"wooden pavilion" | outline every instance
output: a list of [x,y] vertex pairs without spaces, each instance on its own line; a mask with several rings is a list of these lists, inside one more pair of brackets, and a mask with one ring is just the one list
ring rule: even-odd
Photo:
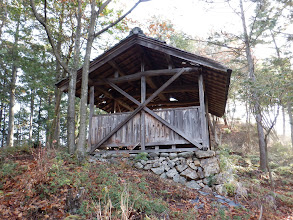
[[[209,150],[210,142],[207,117],[209,113],[220,117],[224,115],[231,74],[231,70],[217,62],[170,46],[164,42],[145,36],[139,28],[134,28],[129,36],[91,62],[89,74],[89,99],[90,109],[88,143],[90,154],[97,150],[122,150],[119,152],[166,152],[193,151],[198,149]],[[68,78],[56,83],[61,90],[67,92],[69,80]],[[80,96],[81,88],[81,69],[77,75],[76,96]],[[95,114],[95,106],[108,114]]]

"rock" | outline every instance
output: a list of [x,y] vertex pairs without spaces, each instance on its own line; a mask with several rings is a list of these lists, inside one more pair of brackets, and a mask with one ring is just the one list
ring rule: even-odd
[[162,166],[154,168],[151,168],[151,169],[155,174],[159,175],[163,173],[164,173],[164,167]]
[[198,168],[198,167],[193,164],[195,163],[189,163],[188,166],[192,169],[196,171]]
[[146,165],[147,163],[148,162],[144,160],[140,160],[140,162],[142,165]]
[[202,191],[203,192],[207,194],[212,194],[212,188],[209,187],[209,186],[205,186],[201,189]]
[[233,201],[232,201],[227,204],[231,207],[243,207],[241,205],[236,203]]
[[88,160],[89,163],[94,163],[99,159],[92,157],[90,157]]
[[202,187],[205,187],[205,183],[204,185],[201,181],[201,183],[197,183]]
[[176,158],[177,158],[177,153],[170,153],[169,156],[170,159],[172,160]]
[[201,159],[204,158],[209,158],[215,156],[215,152],[210,150],[206,151],[199,150],[195,152],[196,157]]
[[177,157],[172,159],[170,158],[175,164],[179,159],[178,157]]
[[189,166],[190,163],[194,163],[193,162],[192,158],[188,158],[187,160],[186,158],[186,162]]
[[209,195],[209,193],[202,191],[198,191],[201,195],[205,196]]
[[163,168],[164,166],[165,171],[169,171],[171,169],[168,165],[168,162],[167,161],[163,161],[162,164]]
[[169,153],[160,153],[160,157],[168,157],[169,155]]
[[168,163],[167,164],[170,168],[174,168],[175,164],[176,163],[170,160],[166,162]]
[[188,178],[186,179],[190,179],[195,180],[199,178],[196,171],[192,170],[191,168],[187,168],[187,169],[180,173],[180,175],[183,175],[181,176]]
[[184,184],[186,181],[186,179],[178,174],[177,174],[173,177],[173,181],[179,183]]
[[218,202],[222,203],[226,203],[226,201],[221,199],[217,199]]
[[154,152],[150,152],[149,154],[148,152],[148,158],[153,159],[159,157],[159,153]]
[[166,173],[162,173],[160,176],[160,178],[166,179],[167,178]]
[[213,175],[219,173],[220,169],[218,161],[219,160],[215,157],[211,158],[203,159],[201,161],[201,165],[204,170],[204,176],[207,177],[211,175]]
[[134,164],[134,168],[135,167],[139,169],[142,169],[144,166],[139,162],[138,162]]
[[[193,204],[201,202],[200,201],[199,197],[198,197],[195,199],[190,200],[190,203]],[[200,191],[199,190],[199,192],[200,192]]]
[[[200,167],[198,167],[198,172],[197,172],[199,176],[200,179],[203,179],[205,177],[204,174],[203,169]],[[205,184],[207,184],[206,182]]]
[[150,170],[152,168],[153,164],[146,164],[143,169],[146,170]]
[[177,171],[181,173],[183,171],[189,167],[186,165],[178,165],[175,167]]
[[223,184],[228,182],[232,182],[234,179],[233,175],[227,172],[221,172],[223,173],[216,174],[215,177],[215,184]]
[[135,159],[137,155],[138,154],[129,154],[129,159]]
[[236,185],[236,187],[235,194],[243,198],[247,198],[248,195],[247,190],[242,184],[243,183],[238,182]]
[[107,159],[111,157],[111,154],[103,153],[105,154],[101,154],[101,158],[106,158]]
[[182,157],[178,158],[175,162],[176,165],[182,165],[186,164],[186,159]]
[[226,187],[225,189],[224,185],[220,184],[221,185],[215,185],[214,188],[217,192],[218,194],[226,196],[227,194]]
[[195,166],[200,166],[200,160],[196,158],[194,158],[193,163]]
[[191,152],[182,152],[178,154],[178,157],[188,158],[193,156],[194,154],[194,153],[190,151]]
[[104,162],[108,162],[107,159],[99,158],[98,159],[99,161]]
[[177,174],[178,174],[177,170],[174,168],[172,169],[170,169],[170,170],[166,172],[166,174],[168,178],[172,178]]
[[154,164],[153,162],[153,166],[154,168],[162,166],[161,165],[161,163],[159,162],[155,162]]
[[[209,179],[206,178],[202,179],[202,180],[205,185],[207,185],[209,181],[207,180]],[[198,171],[199,177],[200,175]]]
[[158,161],[156,160],[147,160],[146,163],[148,164],[152,164]]
[[[215,198],[221,199],[226,201],[227,199],[225,196],[219,195],[218,196],[215,192]],[[230,202],[231,200],[228,199]]]
[[199,205],[195,205],[194,208],[197,209],[204,209],[204,203],[203,203]]
[[201,187],[200,185],[195,182],[197,181],[191,180],[193,181],[186,182],[185,185],[189,188],[198,190],[202,188]]

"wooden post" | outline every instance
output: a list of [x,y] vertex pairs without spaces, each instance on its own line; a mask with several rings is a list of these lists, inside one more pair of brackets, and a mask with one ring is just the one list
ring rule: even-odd
[[203,77],[201,73],[198,78],[199,91],[200,109],[201,127],[202,132],[203,148],[205,150],[207,150],[209,145],[209,141],[207,127],[206,115],[205,100],[204,88]]
[[[143,109],[141,112],[141,144],[141,150],[145,150],[145,112]],[[141,79],[141,103],[144,103],[146,99],[146,80],[145,76],[142,76]],[[145,68],[144,63],[144,59],[142,56],[141,68],[141,72],[144,72]]]
[[92,134],[91,136],[92,130],[92,120],[94,112],[94,86],[91,86],[90,89],[90,108],[89,123],[88,144],[88,149],[86,150],[90,151],[92,143],[91,138]]

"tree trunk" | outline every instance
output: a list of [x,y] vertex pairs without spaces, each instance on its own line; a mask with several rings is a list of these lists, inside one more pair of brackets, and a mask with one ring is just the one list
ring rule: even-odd
[[37,136],[37,140],[38,144],[37,142],[38,145],[40,141],[40,130],[41,116],[41,110],[42,100],[40,96],[39,104],[38,119],[38,123]]
[[17,53],[17,48],[19,36],[20,16],[20,14],[19,13],[15,32],[14,37],[14,44],[12,50],[12,59],[13,59],[11,79],[10,88],[10,94],[9,113],[8,131],[7,142],[7,146],[9,147],[13,147],[14,125],[15,104],[15,93],[17,74],[17,68],[16,63],[18,54]]
[[29,129],[29,142],[32,143],[32,139],[33,127],[33,121],[34,105],[34,97],[33,90],[31,90],[31,95],[30,110],[31,113],[30,114]]
[[[53,120],[51,125],[48,138],[49,146],[53,148],[53,143],[54,141],[54,145],[59,146],[60,130],[60,110],[61,96],[62,94],[60,90],[56,87],[55,86],[54,96],[55,94],[54,103],[55,104]],[[58,37],[56,47],[57,53],[61,54],[62,40],[63,27],[64,15],[64,4],[65,3],[61,2],[62,6],[61,8],[61,12],[59,20]],[[62,79],[63,75],[61,70],[61,66],[57,59],[56,60],[56,74],[55,78],[57,82]]]
[[293,121],[292,110],[292,106],[290,101],[288,101],[288,111],[289,119],[290,127],[291,133],[290,131],[291,135],[291,139],[292,151],[293,149]]
[[[4,106],[2,101],[1,100],[0,111],[0,129],[1,131],[2,124],[3,112],[3,108]],[[0,146],[1,147],[3,147],[2,143]],[[2,138],[3,139],[4,139],[3,135]]]
[[15,105],[15,92],[16,84],[17,72],[17,68],[15,64],[13,64],[12,69],[12,78],[10,86],[10,94],[9,111],[9,115],[8,130],[7,143],[7,147],[13,147],[14,143],[13,144],[14,128],[14,123]]
[[74,68],[70,74],[70,78],[68,90],[68,101],[67,122],[67,140],[68,150],[70,154],[74,153],[76,149],[75,138],[75,99],[76,83],[77,71],[79,67],[80,42],[81,34],[81,21],[82,13],[81,4],[81,0],[78,1],[77,23],[75,42],[74,53],[73,61],[74,63]]
[[90,59],[91,52],[93,40],[94,40],[94,35],[95,21],[97,16],[95,10],[95,1],[93,0],[91,2],[91,17],[89,26],[88,31],[88,37],[87,42],[86,51],[84,59],[84,65],[82,71],[82,84],[81,91],[80,112],[80,120],[79,137],[77,147],[77,152],[79,160],[81,161],[84,159],[86,150],[86,130],[87,108],[88,86],[88,78]]
[[4,121],[3,119],[3,124],[1,132],[2,132],[2,137],[1,146],[4,147],[4,140],[7,138],[5,137],[6,125],[5,118],[6,114],[6,110],[5,112],[6,108],[4,104],[3,106],[3,115]]
[[285,112],[285,108],[286,107],[282,106],[282,112],[283,126],[283,137],[285,137],[286,133],[286,125]]
[[[256,118],[258,135],[259,141],[260,162],[260,169],[262,170],[266,170],[267,168],[266,151],[265,146],[264,133],[262,123],[261,109],[260,107],[259,98],[255,90],[251,91],[254,101],[254,113]],[[247,30],[244,11],[243,6],[242,0],[240,0],[241,17],[243,28],[244,39],[245,45],[246,56],[249,68],[249,76],[250,80],[254,83],[256,82],[254,68],[254,62],[251,53],[251,49]]]

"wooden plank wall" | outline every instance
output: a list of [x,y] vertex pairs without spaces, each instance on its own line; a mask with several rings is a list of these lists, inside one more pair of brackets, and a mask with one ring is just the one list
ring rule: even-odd
[[[178,108],[158,110],[153,111],[169,123],[179,129],[187,135],[198,142],[202,143],[202,138],[201,123],[199,113],[199,107],[189,107],[187,108]],[[148,146],[162,145],[181,144],[186,144],[190,143],[147,113],[146,113],[145,116],[145,145]],[[113,147],[128,146],[135,146],[140,145],[141,132],[140,125],[140,114],[138,114],[114,134],[104,145],[105,146]],[[92,128],[90,136],[92,138],[91,145],[97,144],[101,140],[114,128],[131,113],[115,113],[117,114],[95,115],[92,119]]]

